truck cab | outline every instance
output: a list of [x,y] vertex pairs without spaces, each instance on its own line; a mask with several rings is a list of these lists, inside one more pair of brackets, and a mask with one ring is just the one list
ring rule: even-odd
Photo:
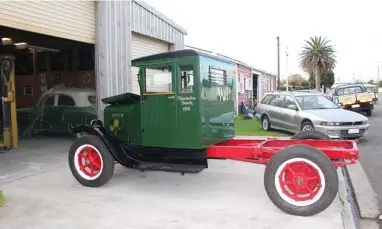
[[104,103],[108,104],[104,111],[104,121],[109,130],[120,138],[143,146],[173,148],[204,149],[209,146],[233,137],[235,134],[234,125],[233,76],[233,63],[228,59],[189,49],[157,54],[132,60],[132,65],[139,68],[138,79],[140,90],[140,94],[128,93],[103,99]]

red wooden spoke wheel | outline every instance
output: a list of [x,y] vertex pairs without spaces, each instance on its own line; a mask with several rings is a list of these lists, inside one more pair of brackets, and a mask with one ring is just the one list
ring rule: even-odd
[[281,197],[287,202],[294,205],[301,206],[306,206],[311,204],[317,201],[322,195],[325,188],[325,179],[321,170],[316,164],[306,159],[302,158],[294,158],[286,161],[280,166],[276,173],[275,180],[275,185],[278,192]]
[[270,199],[278,208],[287,213],[292,215],[307,216],[311,216],[323,211],[332,203],[338,192],[338,181],[337,172],[332,161],[323,153],[319,150],[310,146],[304,145],[295,145],[285,148],[277,152],[268,163],[264,175],[264,183],[267,194]]
[[93,180],[97,178],[101,174],[103,167],[103,163],[101,154],[99,152],[94,146],[90,145],[82,145],[76,150],[75,157],[75,165],[78,173],[84,178],[88,180]]
[[114,163],[115,161],[109,150],[104,143],[99,137],[90,135],[85,135],[76,140],[72,145],[69,151],[68,157],[70,170],[78,182],[85,186],[90,187],[99,187],[105,184],[110,180],[113,175],[114,171]]

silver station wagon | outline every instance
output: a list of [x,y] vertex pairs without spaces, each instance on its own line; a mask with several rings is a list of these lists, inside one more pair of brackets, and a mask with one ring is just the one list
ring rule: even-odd
[[293,133],[309,130],[316,130],[326,134],[333,139],[356,139],[366,135],[369,127],[368,118],[361,114],[343,109],[324,96],[318,93],[300,92],[290,92],[285,91],[277,92],[267,93],[257,105],[255,109],[256,113],[255,118],[261,123],[263,130],[278,129]]

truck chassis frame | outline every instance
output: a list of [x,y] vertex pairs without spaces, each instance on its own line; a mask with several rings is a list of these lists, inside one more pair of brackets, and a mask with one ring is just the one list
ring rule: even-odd
[[[71,128],[72,133],[77,134],[77,139],[72,145],[69,152],[69,165],[73,175],[81,185],[92,187],[98,187],[107,183],[113,175],[115,164],[119,163],[124,166],[142,170],[155,170],[185,173],[197,173],[208,167],[207,159],[225,159],[265,165],[264,180],[265,189],[270,200],[281,210],[291,215],[310,216],[322,212],[332,203],[338,191],[338,180],[336,168],[356,163],[359,157],[359,151],[355,140],[330,140],[326,135],[313,131],[306,131],[298,133],[290,139],[269,138],[265,140],[239,139],[229,139],[209,147],[205,150],[170,149],[141,146],[122,141],[104,128],[101,121],[97,120],[88,125],[83,125]],[[187,155],[196,155],[196,157],[187,157]]]

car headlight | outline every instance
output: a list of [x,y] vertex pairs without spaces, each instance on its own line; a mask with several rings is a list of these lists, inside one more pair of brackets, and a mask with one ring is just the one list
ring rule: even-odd
[[339,126],[342,124],[339,122],[321,122],[320,124],[323,126]]

